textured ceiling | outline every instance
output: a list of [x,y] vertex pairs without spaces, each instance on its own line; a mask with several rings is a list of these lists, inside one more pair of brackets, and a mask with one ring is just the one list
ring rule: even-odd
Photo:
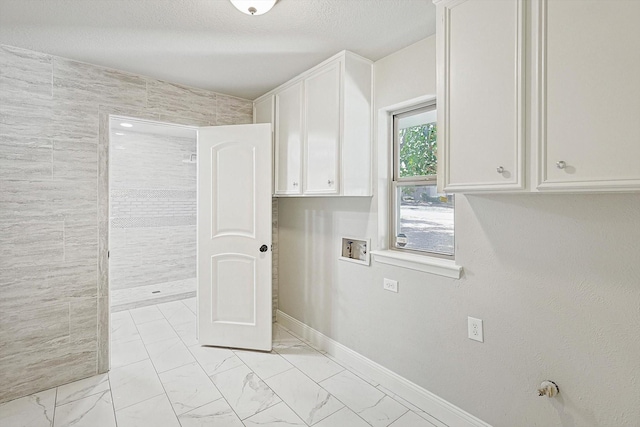
[[250,99],[257,97],[343,49],[350,50],[374,61],[435,33],[435,9],[430,0],[279,0],[270,12],[261,16],[250,16],[237,11],[228,0],[0,0],[0,43],[56,55]]

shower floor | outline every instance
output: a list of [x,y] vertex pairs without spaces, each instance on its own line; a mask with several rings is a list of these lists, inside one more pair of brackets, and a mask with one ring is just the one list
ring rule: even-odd
[[195,297],[196,293],[196,278],[189,278],[180,280],[136,287],[132,288],[111,291],[111,312],[113,313],[156,304],[184,299]]

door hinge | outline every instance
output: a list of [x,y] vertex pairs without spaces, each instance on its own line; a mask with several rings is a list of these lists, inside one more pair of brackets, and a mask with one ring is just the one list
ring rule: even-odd
[[110,251],[107,252],[107,257],[110,258]]

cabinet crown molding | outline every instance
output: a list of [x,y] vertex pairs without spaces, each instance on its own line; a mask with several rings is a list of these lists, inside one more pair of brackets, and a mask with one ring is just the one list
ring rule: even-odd
[[280,85],[255,99],[254,103],[262,100],[271,96],[285,88],[303,79],[312,74],[317,70],[323,68],[324,66],[342,58],[350,57],[351,58],[357,60],[373,65],[373,61],[347,50],[342,50],[313,67],[303,72],[297,76]]

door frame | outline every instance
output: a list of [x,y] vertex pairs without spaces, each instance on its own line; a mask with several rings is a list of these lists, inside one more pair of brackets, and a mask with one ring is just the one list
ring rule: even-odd
[[185,128],[197,131],[200,126],[194,119],[194,125],[158,120],[158,115],[144,111],[104,106],[99,107],[99,127],[97,148],[98,152],[97,210],[98,228],[97,279],[97,294],[98,298],[97,311],[98,322],[97,327],[97,374],[109,372],[111,364],[110,341],[110,314],[111,306],[110,302],[109,261],[109,231],[110,227],[109,214],[110,198],[109,175],[110,149],[110,119],[127,120]]

